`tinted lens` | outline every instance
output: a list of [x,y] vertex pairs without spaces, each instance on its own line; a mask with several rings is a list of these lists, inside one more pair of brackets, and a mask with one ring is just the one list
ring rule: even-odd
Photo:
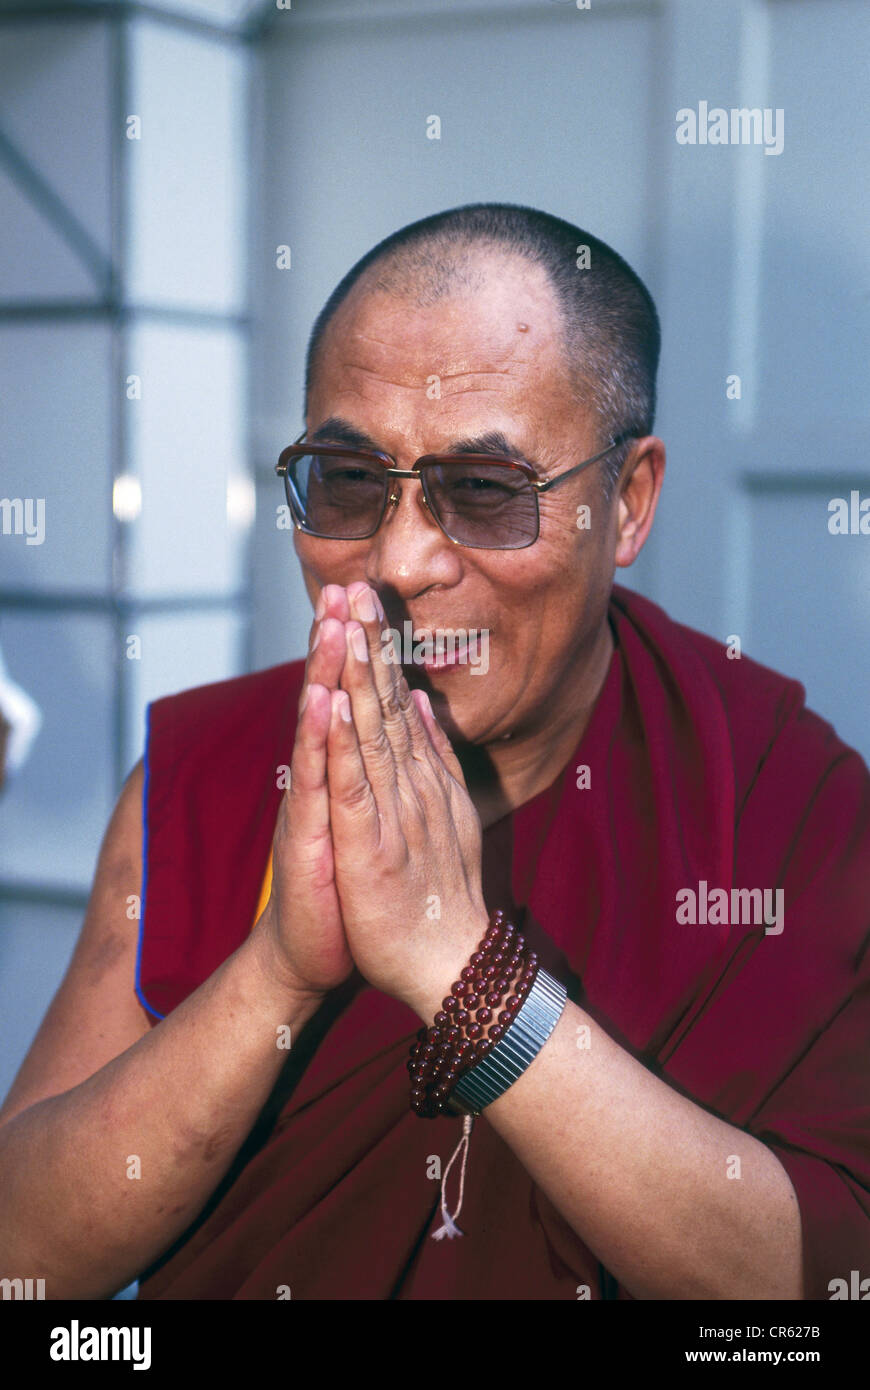
[[478,548],[506,549],[523,548],[536,540],[538,532],[538,517],[535,493],[527,478],[520,470],[497,464],[451,463],[425,465],[425,483],[428,502],[449,536],[459,543]]
[[366,537],[377,529],[383,512],[388,480],[384,469],[379,465],[348,455],[303,454],[291,459],[288,475],[296,504],[305,525],[318,534],[333,538],[353,539]]

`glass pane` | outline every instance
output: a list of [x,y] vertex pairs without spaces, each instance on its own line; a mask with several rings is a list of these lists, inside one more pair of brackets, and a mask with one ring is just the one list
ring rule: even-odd
[[246,180],[245,53],[238,44],[225,44],[158,23],[143,21],[132,23],[129,112],[141,118],[141,138],[127,140],[131,240],[127,249],[130,298],[137,301],[230,311],[239,311],[244,303],[243,246]]
[[[3,128],[15,146],[56,193],[106,256],[111,250],[110,145],[112,130],[107,115],[111,107],[112,74],[109,23],[62,22],[53,16],[52,22],[3,23],[0,44],[0,90],[3,102]],[[43,268],[49,277],[54,271],[47,261]]]
[[13,901],[0,902],[0,1017],[3,1021],[3,1046],[0,1050],[0,1097],[5,1097],[68,965],[83,919],[83,909]]
[[141,656],[124,662],[128,693],[129,728],[125,731],[125,766],[132,766],[143,753],[145,730],[145,710],[149,702],[162,696],[240,674],[242,667],[244,628],[242,619],[234,613],[195,613],[143,616],[130,619],[129,632],[141,638]]
[[98,293],[93,277],[54,224],[40,211],[6,171],[0,171],[0,206],[2,210],[2,256],[0,260],[0,299],[15,304],[64,299],[96,299]]
[[[834,726],[838,735],[870,761],[870,731],[866,717],[870,692],[870,548],[866,535],[832,535],[828,530],[828,500],[844,492],[833,484],[829,494],[775,492],[746,498],[748,574],[745,583],[747,616],[744,646],[745,654],[805,683],[808,706]],[[847,488],[844,501],[851,501]]]
[[99,846],[115,799],[113,691],[115,656],[112,624],[108,617],[86,616],[69,610],[56,612],[6,612],[0,622],[0,638],[9,675],[39,706],[44,719],[29,758],[0,798],[0,879],[63,887],[86,888],[90,885]]
[[130,471],[141,487],[141,513],[128,527],[127,591],[134,595],[232,593],[242,585],[249,515],[233,504],[239,482],[247,479],[244,451],[244,342],[233,330],[170,326],[156,323],[140,323],[129,333],[128,366],[141,382],[141,398],[126,402]]
[[[111,330],[91,323],[18,323],[0,325],[0,376],[4,382],[1,498],[21,501],[21,525],[12,513],[0,540],[0,585],[14,589],[106,591],[111,581],[112,514],[111,509],[111,391],[116,388],[112,378]],[[41,540],[39,532],[40,501],[43,523]]]

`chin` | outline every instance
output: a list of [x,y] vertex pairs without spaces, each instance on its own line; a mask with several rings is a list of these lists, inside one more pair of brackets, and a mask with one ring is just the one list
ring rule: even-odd
[[448,690],[434,687],[428,681],[424,686],[431,700],[434,713],[440,725],[453,744],[479,744],[491,741],[494,711],[478,698],[473,700],[462,700]]

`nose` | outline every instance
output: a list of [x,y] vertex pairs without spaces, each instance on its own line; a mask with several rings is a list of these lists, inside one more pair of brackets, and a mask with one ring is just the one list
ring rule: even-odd
[[367,581],[379,589],[392,590],[400,599],[410,599],[437,585],[449,587],[458,582],[462,573],[461,550],[444,535],[427,506],[419,480],[391,478],[390,500],[379,530],[371,541],[366,570]]

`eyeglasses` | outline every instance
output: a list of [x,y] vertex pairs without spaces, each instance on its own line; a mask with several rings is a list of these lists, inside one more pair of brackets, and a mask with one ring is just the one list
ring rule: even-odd
[[531,464],[494,454],[431,455],[420,457],[410,469],[398,469],[392,457],[379,451],[356,450],[340,445],[303,444],[304,435],[281,452],[275,472],[283,478],[287,499],[297,530],[327,539],[354,540],[368,539],[378,531],[388,506],[400,501],[391,478],[419,479],[422,487],[424,503],[448,540],[464,547],[488,549],[523,549],[535,543],[541,530],[538,497],[601,459],[635,435],[624,432],[599,453],[549,480],[540,480]]

